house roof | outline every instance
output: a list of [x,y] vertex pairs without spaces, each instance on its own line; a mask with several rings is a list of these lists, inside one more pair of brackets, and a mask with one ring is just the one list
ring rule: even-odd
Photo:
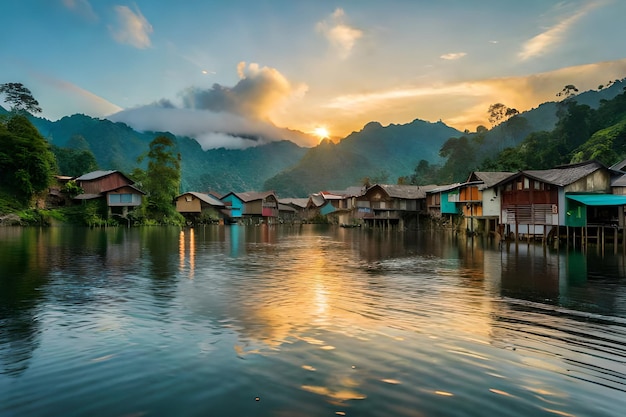
[[310,197],[310,199],[311,203],[315,205],[317,207],[319,207],[325,204],[326,200],[325,201],[324,197],[319,194],[312,194]]
[[345,198],[344,196],[339,194],[335,194],[331,192],[325,191],[323,191],[318,194],[325,200],[341,200]]
[[363,195],[364,189],[364,187],[360,186],[352,186],[350,187],[349,187],[344,190],[331,190],[323,192],[324,193],[328,193],[341,196],[345,198],[346,197],[357,197]]
[[611,182],[611,186],[614,187],[626,187],[626,174],[614,178]]
[[422,186],[410,185],[388,184],[377,184],[369,188],[368,191],[375,187],[379,187],[383,189],[389,196],[393,198],[408,199],[420,199],[426,197],[426,192],[431,190],[435,188],[435,185],[428,185]]
[[73,199],[78,200],[88,200],[100,198],[103,198],[103,194],[83,193],[75,196]]
[[76,180],[81,181],[88,181],[93,180],[107,176],[116,172],[118,171],[112,170],[99,170],[91,172],[82,175],[76,178]]
[[109,190],[106,190],[106,194],[107,193],[119,190],[123,188],[130,188],[136,191],[141,194],[146,195],[146,194],[147,193],[133,185],[130,184],[126,184]]
[[611,170],[615,170],[622,171],[626,168],[626,159],[624,159],[609,167]]
[[490,188],[496,184],[515,174],[516,173],[510,172],[494,172],[480,171],[476,171],[471,173],[469,179],[468,177],[468,182],[477,181],[481,181],[485,185],[480,189]]
[[306,207],[309,201],[309,198],[285,198],[283,199],[279,199],[279,203],[281,204],[295,206],[302,208]]
[[439,193],[449,191],[460,187],[464,183],[452,183],[454,184],[441,185],[437,185],[430,189],[425,192],[429,193]]
[[599,169],[606,168],[604,165],[596,161],[588,161],[576,164],[565,165],[550,169],[544,170],[524,170],[510,176],[493,185],[498,185],[510,181],[523,175],[549,184],[560,186],[565,186],[573,183],[591,174]]
[[278,206],[279,211],[288,212],[296,212],[296,209],[290,205],[284,204],[279,203]]
[[278,200],[274,191],[259,192],[255,192],[251,191],[252,192],[242,192],[234,193],[236,192],[231,192],[225,195],[220,199],[224,200],[228,195],[233,195],[242,201],[247,203],[252,201],[265,199],[269,196],[274,196]]
[[225,207],[224,203],[221,201],[207,194],[196,192],[191,192],[191,191],[182,194],[176,197],[177,199],[187,194],[193,195],[194,196],[200,200],[212,206],[219,207]]

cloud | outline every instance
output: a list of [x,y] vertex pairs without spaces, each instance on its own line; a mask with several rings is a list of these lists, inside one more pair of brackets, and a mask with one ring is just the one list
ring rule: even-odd
[[523,61],[543,55],[553,49],[564,40],[568,32],[574,24],[595,8],[602,5],[602,2],[591,2],[586,5],[576,13],[562,20],[545,31],[535,36],[522,45],[522,50],[518,53],[518,57]]
[[297,132],[279,128],[268,122],[248,119],[240,115],[185,108],[162,107],[158,102],[151,105],[125,110],[108,117],[112,121],[125,123],[137,130],[142,131],[170,132],[180,136],[187,136],[196,139],[204,150],[222,147],[230,149],[243,149],[281,140],[289,140],[302,146],[310,146],[315,143],[313,139]]
[[347,58],[350,54],[355,45],[357,40],[363,36],[363,31],[350,26],[344,22],[345,11],[338,7],[331,15],[329,19],[322,21],[317,24],[317,30],[324,35],[331,44],[338,52],[340,57],[343,59]]
[[137,7],[135,13],[126,6],[114,6],[118,21],[118,26],[114,27],[110,26],[109,28],[113,37],[117,42],[130,45],[140,49],[144,49],[150,47],[151,43],[149,35],[153,32],[153,28],[141,13]]
[[56,120],[65,116],[78,113],[88,114],[94,117],[104,117],[113,113],[119,112],[122,108],[95,94],[72,83],[49,75],[38,71],[32,71],[27,71],[32,84],[33,91],[37,91],[37,98],[43,110],[42,116],[52,120]]
[[88,0],[61,0],[66,8],[90,21],[97,21],[98,17],[94,11],[91,5]]
[[246,64],[245,62],[240,62],[237,68],[240,80],[234,87],[226,87],[215,83],[211,89],[190,88],[181,94],[185,108],[208,110],[215,112],[226,112],[260,120],[270,120],[272,111],[278,107],[293,95],[298,94],[307,87],[303,86],[293,87],[290,83],[278,70],[268,67],[261,67],[255,63]]
[[442,120],[447,124],[461,130],[466,128],[471,130],[480,124],[489,126],[487,110],[491,104],[500,102],[521,112],[528,110],[542,103],[557,100],[556,94],[567,84],[573,84],[581,91],[595,89],[606,80],[622,78],[626,70],[626,59],[575,66],[548,72],[525,76],[487,79],[434,85],[410,85],[400,88],[373,91],[366,93],[340,95],[320,106],[340,119],[345,126],[363,125],[370,121],[373,113],[381,124],[396,123],[407,123],[418,117],[423,120],[432,121]]
[[462,58],[467,55],[465,52],[460,52],[458,53],[449,53],[441,55],[440,58],[446,60],[456,60]]
[[181,93],[182,108],[176,107],[170,99],[164,99],[150,105],[122,111],[109,117],[113,121],[123,122],[140,131],[168,131],[177,135],[193,137],[206,149],[221,147],[237,149],[260,145],[279,140],[289,140],[302,146],[312,146],[316,140],[299,132],[277,127],[271,122],[271,114],[285,102],[303,92],[304,86],[294,87],[278,70],[267,67],[261,67],[257,64],[241,62],[237,69],[241,80],[232,88],[215,83],[211,89],[190,88]]

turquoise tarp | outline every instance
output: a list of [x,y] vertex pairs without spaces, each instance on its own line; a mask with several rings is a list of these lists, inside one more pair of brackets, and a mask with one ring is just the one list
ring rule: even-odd
[[566,197],[570,199],[578,202],[583,204],[587,206],[613,206],[626,205],[626,195],[604,194],[566,194]]

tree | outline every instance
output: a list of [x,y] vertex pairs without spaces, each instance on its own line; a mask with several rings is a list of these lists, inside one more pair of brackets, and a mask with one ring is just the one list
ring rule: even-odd
[[413,173],[408,179],[409,184],[414,185],[422,185],[433,184],[437,182],[437,176],[439,173],[439,165],[432,165],[426,160],[422,159],[415,168]]
[[20,83],[5,83],[0,85],[0,94],[5,94],[5,101],[11,105],[11,111],[19,114],[27,112],[32,113],[39,113],[42,111],[37,100],[33,96],[30,90]]
[[462,181],[466,179],[470,172],[474,170],[476,166],[476,152],[473,145],[465,135],[459,138],[452,137],[445,142],[439,152],[440,157],[448,158],[441,171],[441,172],[448,176],[440,180],[453,182]]
[[79,176],[88,172],[94,171],[98,169],[98,165],[94,155],[90,150],[86,149],[81,150],[54,146],[52,146],[52,150],[56,157],[59,170],[59,174],[75,177]]
[[47,189],[57,168],[55,158],[47,142],[25,116],[17,114],[12,117],[5,123],[0,123],[0,142],[2,146],[0,150],[0,187],[13,193],[17,199],[25,203],[29,202],[35,194]]
[[[147,210],[149,216],[159,221],[165,221],[167,217],[180,217],[173,207],[173,201],[180,191],[181,173],[181,164],[180,154],[175,153],[175,144],[171,139],[166,136],[158,136],[150,143],[147,155],[148,160],[147,169],[144,171],[138,169],[133,172],[134,179],[139,181],[142,189],[147,193]],[[142,162],[144,156],[140,157],[138,162]]]
[[516,108],[510,108],[505,105],[501,103],[496,103],[489,106],[488,110],[489,120],[493,125],[495,125],[512,117],[520,113]]
[[571,84],[565,86],[564,87],[561,91],[556,94],[557,97],[563,97],[564,100],[567,100],[575,95],[579,92],[578,88]]

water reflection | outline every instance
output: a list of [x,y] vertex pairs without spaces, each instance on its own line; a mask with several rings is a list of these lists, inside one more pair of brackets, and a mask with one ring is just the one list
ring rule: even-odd
[[626,406],[622,393],[626,386],[626,278],[623,255],[559,251],[532,244],[497,246],[491,242],[433,231],[398,233],[316,226],[260,226],[122,229],[0,229],[0,362],[1,415],[88,415],[106,408],[113,415],[191,415],[218,414],[255,415],[442,415],[454,410],[466,415],[489,415],[512,409],[511,415],[610,415]]

